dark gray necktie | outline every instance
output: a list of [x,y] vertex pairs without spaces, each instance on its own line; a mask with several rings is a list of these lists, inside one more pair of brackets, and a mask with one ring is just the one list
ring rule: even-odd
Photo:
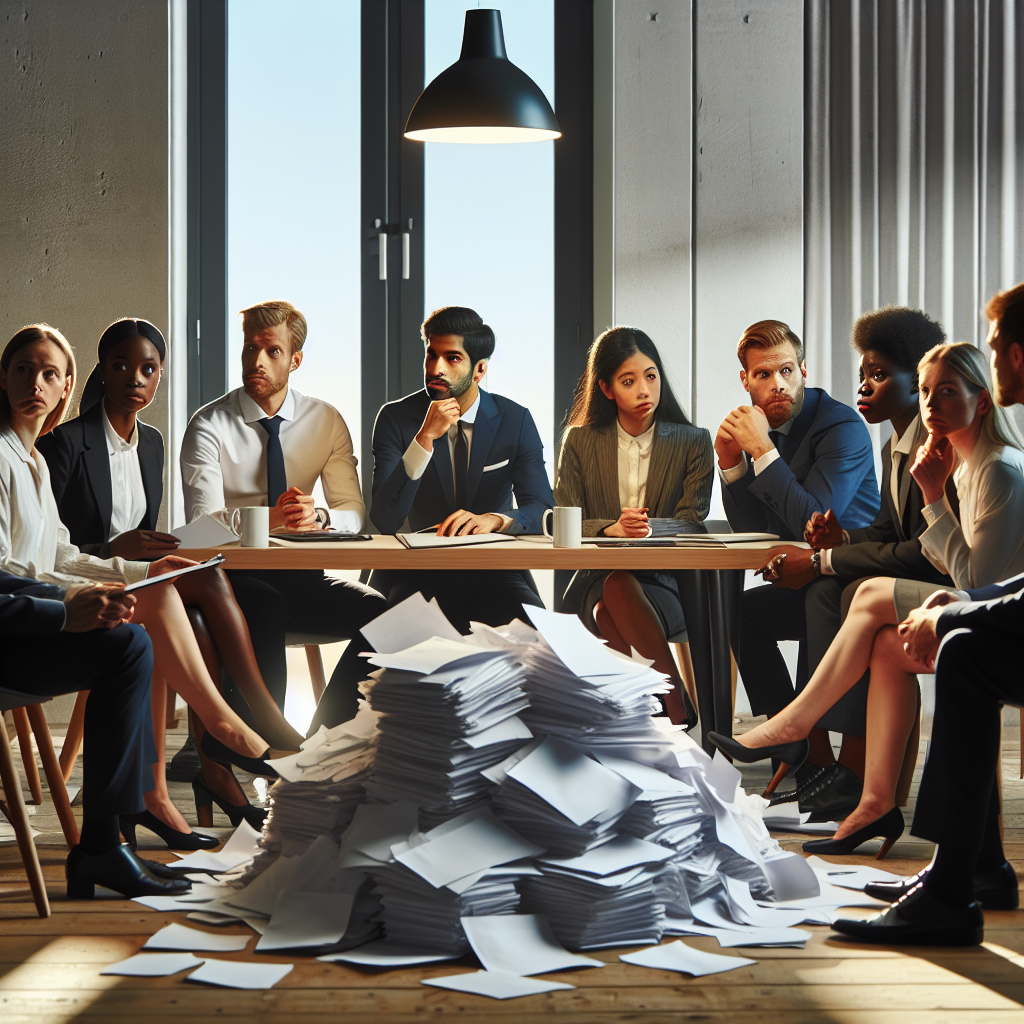
[[280,429],[283,421],[280,415],[258,421],[268,435],[267,450],[267,491],[268,503],[270,507],[275,506],[281,494],[287,489],[286,472],[282,446],[280,439]]
[[768,433],[769,439],[779,452],[780,457],[784,457],[784,448],[785,436],[781,431],[775,430],[770,430]]
[[468,497],[468,474],[469,448],[464,424],[460,421],[457,425],[457,435],[454,446],[455,496],[457,508],[465,509]]

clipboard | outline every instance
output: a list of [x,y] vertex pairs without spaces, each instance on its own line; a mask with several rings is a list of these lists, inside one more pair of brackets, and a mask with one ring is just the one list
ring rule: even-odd
[[201,563],[151,577],[129,584],[124,588],[124,592],[130,593],[151,585],[169,581],[181,576],[220,565],[225,561],[224,555],[219,553],[210,559]]

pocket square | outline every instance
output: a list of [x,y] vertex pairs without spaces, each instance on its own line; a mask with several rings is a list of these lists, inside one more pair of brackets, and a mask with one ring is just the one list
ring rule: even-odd
[[493,464],[489,466],[484,466],[482,472],[484,473],[502,468],[508,465],[510,460],[506,459],[501,462]]

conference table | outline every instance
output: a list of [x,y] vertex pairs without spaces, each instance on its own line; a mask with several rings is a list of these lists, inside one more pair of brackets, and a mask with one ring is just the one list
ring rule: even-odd
[[503,542],[410,550],[394,536],[380,535],[364,541],[296,542],[274,536],[268,548],[242,547],[237,543],[206,549],[181,549],[176,554],[201,561],[222,553],[225,569],[414,570],[504,570],[655,569],[679,573],[680,593],[693,662],[704,748],[712,751],[705,735],[711,730],[731,736],[733,713],[731,654],[738,651],[740,599],[744,583],[744,570],[758,568],[765,563],[768,551],[780,542],[652,545],[641,542],[633,546],[586,544],[576,548],[555,548],[546,537],[522,536]]

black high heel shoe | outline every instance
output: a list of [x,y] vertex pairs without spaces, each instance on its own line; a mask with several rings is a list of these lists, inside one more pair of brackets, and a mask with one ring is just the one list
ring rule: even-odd
[[826,839],[810,841],[803,844],[802,849],[808,853],[843,855],[852,854],[862,843],[879,836],[884,837],[884,842],[876,857],[879,861],[885,857],[894,843],[902,836],[905,826],[903,815],[899,807],[894,807],[879,819],[870,823],[840,840]]
[[214,737],[210,732],[204,732],[201,742],[201,748],[204,754],[211,760],[234,765],[253,775],[277,779],[278,775],[277,771],[268,764],[266,759],[270,752],[269,746],[259,759],[236,753]]
[[72,847],[65,864],[68,899],[90,899],[94,897],[96,884],[119,892],[127,898],[151,895],[178,896],[190,891],[191,884],[187,879],[171,880],[157,877],[149,869],[146,864],[124,845],[119,845],[98,855],[85,853],[79,845]]
[[139,813],[119,815],[119,828],[133,852],[137,850],[136,828],[139,824],[150,830],[166,843],[169,849],[190,851],[215,849],[220,843],[220,839],[194,832],[183,833],[166,824],[147,809]]
[[247,801],[241,805],[228,804],[210,789],[200,773],[192,782],[198,820],[201,827],[209,827],[213,826],[212,813],[212,806],[214,802],[228,817],[232,826],[237,827],[242,820],[256,830],[261,832],[267,813],[265,809],[254,807]]
[[810,746],[808,738],[788,743],[754,748],[747,747],[732,738],[710,731],[707,738],[735,761],[751,763],[770,758],[776,758],[782,762],[763,794],[768,798],[791,770],[798,770],[808,758]]

